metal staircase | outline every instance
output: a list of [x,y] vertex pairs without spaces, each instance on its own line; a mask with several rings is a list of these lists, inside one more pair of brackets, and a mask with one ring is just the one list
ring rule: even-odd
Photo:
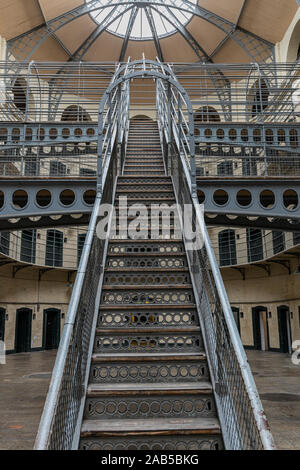
[[[81,432],[80,449],[221,449],[223,445],[195,303],[183,240],[166,239],[110,239],[104,275],[104,280],[85,406],[84,417]],[[175,203],[172,181],[165,173],[157,124],[145,121],[131,121],[127,151],[123,175],[118,178],[116,197],[126,195],[129,207],[140,204]]]
[[[274,449],[274,444],[232,313],[226,292],[211,244],[197,196],[193,110],[191,102],[170,68],[160,63],[143,60],[120,66],[99,105],[98,134],[97,193],[52,377],[34,449],[124,449],[200,450],[205,449]],[[133,78],[156,79],[156,105],[157,121],[129,121],[130,83]],[[172,208],[167,219],[161,214],[152,220],[152,207],[157,204]],[[98,229],[108,211],[107,233],[101,238]],[[183,213],[188,207],[192,232],[186,229]],[[149,233],[149,210],[151,205],[151,229]],[[135,236],[129,233],[133,226]]]

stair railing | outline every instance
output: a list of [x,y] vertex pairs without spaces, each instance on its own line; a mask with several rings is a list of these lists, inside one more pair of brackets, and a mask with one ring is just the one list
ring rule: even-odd
[[[69,450],[78,448],[87,385],[99,306],[108,241],[98,238],[96,231],[97,225],[100,219],[99,210],[101,203],[113,204],[118,170],[117,147],[118,136],[124,136],[128,117],[129,97],[125,89],[118,93],[118,89],[103,98],[99,124],[98,157],[97,194],[79,266],[54,367],[48,393],[35,444],[35,450]],[[118,119],[121,113],[124,119]]]
[[187,121],[185,105],[181,97],[172,90],[171,100],[165,85],[161,80],[157,82],[157,115],[161,137],[169,147],[168,166],[173,182],[177,202],[183,211],[189,208],[191,216],[191,226],[195,235],[192,245],[182,221],[183,234],[194,291],[198,314],[207,356],[213,388],[225,446],[226,449],[239,450],[255,450],[259,449],[274,450],[275,446],[239,334],[204,220],[202,208],[199,204],[196,191],[194,190],[193,157],[194,150],[191,146],[192,136],[189,132],[190,127]]

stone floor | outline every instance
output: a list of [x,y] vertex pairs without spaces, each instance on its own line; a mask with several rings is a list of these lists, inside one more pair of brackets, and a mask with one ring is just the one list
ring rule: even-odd
[[[49,383],[51,371],[54,363],[56,352],[51,350],[46,352],[24,353],[7,356],[7,365],[0,365],[0,450],[19,450],[32,449]],[[281,449],[300,450],[300,367],[292,364],[290,357],[277,353],[266,353],[254,351],[247,351],[248,357],[261,398],[278,448]]]

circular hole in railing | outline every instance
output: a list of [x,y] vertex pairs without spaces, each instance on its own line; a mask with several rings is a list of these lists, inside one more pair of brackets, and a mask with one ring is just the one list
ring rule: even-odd
[[297,193],[295,190],[289,189],[285,191],[283,195],[283,203],[285,207],[289,210],[295,210],[298,206],[299,202],[299,198]]
[[37,134],[38,140],[44,140],[45,138],[45,130],[42,128],[38,130]]
[[211,138],[212,136],[212,130],[210,129],[205,129],[204,134],[206,138]]
[[7,141],[7,129],[5,128],[0,128],[0,141],[5,142]]
[[274,193],[270,190],[263,190],[260,194],[260,202],[263,207],[267,208],[271,208],[274,206],[275,202],[275,197]]
[[245,142],[248,141],[248,130],[246,129],[242,129],[241,132],[241,140]]
[[28,195],[26,191],[22,190],[18,190],[13,193],[13,195],[12,199],[13,205],[17,208],[23,208],[27,205],[28,201]]
[[51,140],[53,140],[57,138],[57,135],[58,133],[56,128],[51,128],[49,131],[49,136]]
[[261,140],[261,130],[259,129],[254,129],[253,132],[253,137],[255,142],[260,142]]
[[195,135],[196,136],[200,136],[200,129],[196,128],[195,129],[194,133]]
[[92,128],[88,128],[86,132],[86,135],[89,137],[93,137],[95,134],[95,130]]
[[12,140],[15,141],[19,141],[20,137],[20,129],[16,128],[13,128],[12,133]]
[[290,145],[294,147],[296,147],[298,144],[298,135],[296,129],[292,129],[292,131],[291,129],[289,133],[290,141]]
[[236,140],[237,137],[237,133],[235,129],[230,129],[229,132],[229,136],[230,140]]
[[46,207],[50,205],[52,198],[51,192],[47,190],[40,190],[37,194],[36,196],[36,200],[37,204],[41,207]]
[[203,191],[199,190],[198,189],[197,196],[198,194],[198,199],[200,204],[204,203],[204,202],[206,198],[205,193]]
[[246,207],[250,205],[252,201],[252,196],[250,191],[244,189],[239,191],[238,192],[236,198],[237,199],[237,203],[241,206]]
[[62,137],[65,139],[69,138],[70,134],[70,129],[68,128],[63,128],[62,131]]
[[217,130],[216,134],[218,139],[224,139],[225,134],[223,129],[217,129]]
[[83,198],[84,202],[89,205],[93,205],[95,201],[96,195],[96,191],[94,190],[88,190],[84,193]]
[[78,128],[76,128],[74,132],[75,137],[80,138],[82,135],[82,129]]
[[4,195],[3,191],[0,191],[0,210],[4,205]]
[[265,134],[266,138],[266,142],[269,143],[273,143],[274,139],[274,137],[273,130],[271,129],[266,129]]
[[25,134],[25,140],[27,141],[31,141],[32,139],[32,134],[33,136],[32,129],[28,128],[27,127]]
[[277,133],[278,141],[280,143],[284,143],[286,141],[286,137],[285,132],[283,129],[279,129]]
[[228,194],[225,190],[219,189],[214,192],[213,199],[215,203],[216,204],[220,206],[224,205],[228,202],[229,198]]
[[75,199],[75,195],[73,191],[68,189],[66,189],[60,193],[60,201],[63,205],[68,206],[69,206],[74,203]]

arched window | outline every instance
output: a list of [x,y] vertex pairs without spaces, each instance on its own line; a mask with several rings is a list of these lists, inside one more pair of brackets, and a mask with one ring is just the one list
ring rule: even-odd
[[258,229],[247,228],[247,244],[248,262],[252,262],[257,261],[263,259],[263,251],[262,230]]
[[261,112],[267,108],[268,104],[269,94],[269,90],[267,82],[263,79],[259,80],[258,79],[255,83],[252,91],[253,95],[252,100],[253,98],[252,105],[252,117],[254,117],[261,113]]
[[235,238],[235,231],[233,230],[227,229],[219,232],[218,236],[219,246],[219,250],[220,266],[224,266],[233,265],[237,264],[236,243]]
[[274,231],[272,232],[273,246],[273,250],[274,254],[276,254],[285,250],[285,239],[284,232],[280,231]]
[[221,122],[221,119],[219,114],[215,108],[211,106],[203,106],[196,111],[194,115],[194,119],[195,123],[200,122]]
[[26,103],[27,99],[26,94],[26,90],[27,86],[26,81],[22,78],[18,78],[14,83],[12,90],[14,99],[14,103],[17,108],[22,112],[25,113],[26,109]]
[[22,231],[21,240],[21,250],[20,257],[21,261],[29,263],[35,264],[36,260],[36,229],[27,229],[29,230],[24,230]]
[[61,118],[61,122],[88,122],[92,121],[91,117],[90,116],[81,106],[77,105],[71,105],[66,108],[63,112]]
[[45,264],[48,266],[52,266],[61,267],[63,263],[63,232],[55,229],[53,230],[51,229],[47,231],[46,247],[46,251]]

